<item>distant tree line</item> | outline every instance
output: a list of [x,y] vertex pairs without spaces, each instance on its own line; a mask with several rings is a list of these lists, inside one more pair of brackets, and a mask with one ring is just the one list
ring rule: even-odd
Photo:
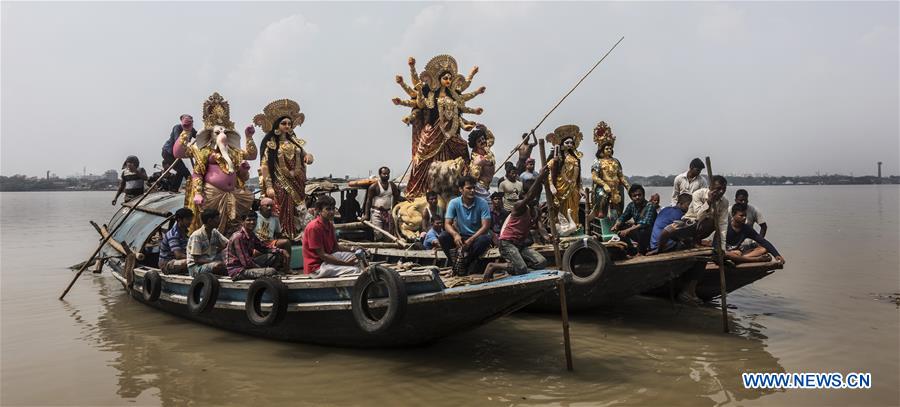
[[[40,178],[18,174],[11,176],[0,176],[0,191],[47,191],[70,190],[115,190],[118,185],[118,171],[110,170],[99,176],[56,178],[58,177]],[[726,175],[730,185],[742,185],[746,186],[765,185],[838,185],[879,184],[879,179],[875,176],[861,176],[857,177],[846,175],[833,174],[833,175],[799,176],[750,176]],[[634,176],[628,177],[631,183],[637,183],[647,186],[671,186],[674,182],[675,175],[654,175],[652,176]],[[880,183],[885,184],[900,184],[900,176],[889,176],[881,178]],[[248,181],[248,187],[254,187],[255,178]],[[590,185],[591,179],[585,179],[583,185]],[[502,178],[495,178],[493,185],[497,185]],[[343,182],[346,179],[330,179],[334,182]]]

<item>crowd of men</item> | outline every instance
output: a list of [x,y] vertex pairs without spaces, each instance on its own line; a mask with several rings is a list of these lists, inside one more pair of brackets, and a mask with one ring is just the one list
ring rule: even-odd
[[[440,209],[437,194],[428,191],[422,221],[421,248],[443,251],[456,274],[484,273],[485,280],[500,271],[515,275],[545,267],[548,261],[531,246],[536,241],[551,241],[545,230],[539,223],[539,200],[549,170],[545,167],[536,172],[535,161],[530,156],[534,144],[522,143],[517,164],[506,163],[504,177],[487,200],[476,195],[477,180],[469,175],[458,180],[459,194]],[[785,259],[766,238],[768,226],[760,210],[749,203],[749,192],[743,189],[737,190],[732,206],[725,197],[728,181],[720,175],[708,180],[700,174],[706,165],[696,157],[690,162],[688,170],[675,177],[670,205],[662,207],[657,193],[647,199],[645,188],[635,183],[628,190],[630,202],[612,222],[611,230],[628,248],[628,255],[647,256],[706,245],[723,252],[726,259],[734,263],[776,261],[783,263]],[[283,236],[278,217],[273,215],[273,200],[264,197],[259,203],[259,210],[241,214],[241,228],[228,238],[217,230],[220,214],[213,208],[201,212],[202,226],[188,236],[193,214],[188,208],[180,208],[174,215],[175,222],[160,240],[159,268],[165,273],[210,273],[238,280],[290,273],[291,242]],[[361,272],[353,250],[338,243],[334,222],[336,212],[345,220],[365,219],[376,227],[376,238],[383,238],[379,232],[394,230],[391,209],[403,199],[400,187],[390,179],[390,168],[380,167],[376,181],[368,188],[364,205],[358,204],[356,190],[349,190],[338,211],[335,200],[327,195],[311,196],[301,214],[303,270],[317,279]],[[123,180],[116,198],[124,191],[128,200],[138,194],[147,178],[136,157],[130,156],[123,165]],[[193,131],[193,118],[183,114],[163,148],[163,166],[172,164],[171,145],[183,130]],[[684,302],[699,302],[695,291],[700,275],[695,273],[677,298]],[[168,187],[175,190],[190,173],[184,165],[176,165]],[[480,257],[492,245],[499,248],[502,260],[486,264]],[[721,241],[707,239],[718,228],[726,237]]]

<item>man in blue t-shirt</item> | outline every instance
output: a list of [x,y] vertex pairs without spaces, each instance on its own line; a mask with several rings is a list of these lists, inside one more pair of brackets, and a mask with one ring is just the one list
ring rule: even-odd
[[665,207],[659,212],[653,225],[650,241],[650,253],[670,251],[677,248],[677,244],[670,244],[665,248],[659,249],[660,238],[667,226],[671,225],[675,222],[680,220],[690,205],[692,198],[691,194],[683,193],[678,196],[675,206]]
[[444,217],[445,221],[444,230],[439,237],[440,244],[445,254],[454,266],[454,272],[459,273],[475,273],[479,270],[469,270],[470,266],[478,265],[477,259],[489,248],[491,241],[491,213],[488,203],[483,199],[475,196],[476,180],[470,176],[464,176],[459,180],[458,185],[462,195],[453,199],[449,203]]

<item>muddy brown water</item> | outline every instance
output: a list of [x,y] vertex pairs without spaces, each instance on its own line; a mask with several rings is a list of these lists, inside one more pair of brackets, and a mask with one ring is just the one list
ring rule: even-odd
[[[762,208],[770,226],[769,237],[788,260],[785,269],[729,296],[735,332],[722,335],[718,308],[677,308],[663,300],[635,297],[614,308],[570,316],[575,373],[565,372],[559,316],[518,313],[427,346],[395,350],[352,350],[263,340],[199,325],[149,308],[127,298],[118,282],[108,274],[84,274],[63,302],[56,299],[73,274],[66,267],[83,260],[94,248],[98,238],[87,220],[108,221],[111,193],[93,192],[0,193],[0,396],[1,405],[171,405],[194,404],[421,405],[900,405],[900,312],[889,296],[900,291],[900,222],[900,187],[886,186],[806,186],[749,188],[752,202]],[[874,381],[868,390],[744,390],[740,379],[743,372],[870,372]]]

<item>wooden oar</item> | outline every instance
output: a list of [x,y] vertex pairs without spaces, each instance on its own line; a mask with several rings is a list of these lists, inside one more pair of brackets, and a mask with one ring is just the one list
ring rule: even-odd
[[[721,304],[723,323],[723,329],[725,333],[729,333],[729,328],[727,308],[727,298],[724,259],[724,253],[721,247],[725,244],[724,240],[723,231],[719,229],[719,220],[718,202],[713,207],[715,231],[715,237],[714,242],[718,242],[719,246],[716,250],[717,255],[716,257],[719,270],[720,280]],[[712,180],[713,174],[711,168],[710,156],[705,158],[707,171],[710,188],[712,185]]]
[[[128,211],[122,218],[113,230],[104,238],[90,257],[82,266],[75,275],[64,291],[63,291],[58,300],[63,300],[63,299],[86,268],[94,259],[104,246],[112,237],[119,228],[124,224],[126,219],[131,215],[140,204],[142,202],[164,177],[160,176],[147,190]],[[180,160],[175,160],[162,174],[167,174]]]
[[[544,181],[544,185],[547,196],[547,200],[548,214],[555,260],[558,268],[563,269],[559,244],[559,238],[556,224],[558,220],[556,212],[557,212],[553,196],[550,187],[551,180],[548,175]],[[569,328],[565,287],[563,280],[560,280],[557,285],[559,293],[562,324],[563,326],[564,344],[567,368],[568,371],[573,371],[573,366]],[[545,140],[539,139],[539,146],[542,167],[546,167],[547,163],[545,147]]]

